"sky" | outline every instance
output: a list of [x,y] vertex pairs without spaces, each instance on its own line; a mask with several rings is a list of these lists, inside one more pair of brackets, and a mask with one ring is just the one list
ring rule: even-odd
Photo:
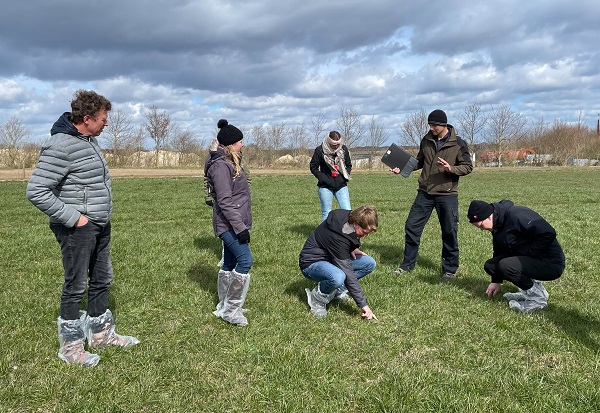
[[600,112],[600,4],[595,0],[430,0],[426,1],[365,0],[131,0],[84,2],[76,0],[0,0],[0,125],[14,115],[21,119],[31,133],[30,142],[40,142],[48,137],[53,122],[64,112],[69,110],[73,93],[80,88],[97,90],[138,124],[144,123],[146,110],[153,105],[167,112],[175,123],[190,130],[206,143],[215,135],[217,121],[223,118],[246,131],[256,125],[310,125],[311,119],[321,114],[328,129],[337,129],[335,123],[342,109],[353,109],[367,122],[374,116],[387,129],[391,142],[399,141],[400,124],[413,112],[445,109],[451,125],[466,106],[478,103],[486,112],[503,104],[524,115],[530,122],[575,122],[581,110],[587,124],[594,128]]

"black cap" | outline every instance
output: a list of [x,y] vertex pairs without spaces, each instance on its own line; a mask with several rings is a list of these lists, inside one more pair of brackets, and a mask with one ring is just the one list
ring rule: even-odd
[[443,110],[437,109],[436,109],[429,114],[428,119],[428,124],[433,125],[437,125],[446,126],[447,124],[447,118],[446,114]]
[[488,218],[493,212],[493,206],[489,203],[479,200],[473,200],[470,204],[467,215],[470,223],[480,222]]

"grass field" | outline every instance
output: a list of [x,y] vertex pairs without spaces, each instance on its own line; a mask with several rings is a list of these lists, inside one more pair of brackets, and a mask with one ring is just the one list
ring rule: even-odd
[[[142,344],[127,350],[111,348],[99,351],[101,363],[91,370],[67,365],[57,358],[56,322],[62,278],[59,248],[47,225],[47,218],[25,200],[25,182],[1,182],[0,261],[0,412],[445,412],[586,412],[600,411],[600,271],[597,254],[600,249],[600,169],[478,169],[460,181],[460,277],[451,284],[439,283],[441,239],[437,220],[433,216],[425,230],[416,269],[400,279],[389,276],[402,257],[404,220],[416,193],[417,173],[406,180],[388,173],[356,173],[350,184],[352,205],[373,204],[379,209],[380,230],[363,241],[362,249],[376,258],[378,268],[361,282],[379,322],[364,322],[356,305],[331,304],[326,319],[316,319],[309,313],[304,288],[314,286],[298,270],[296,259],[306,237],[319,222],[320,210],[313,176],[254,176],[252,184],[254,223],[251,246],[255,260],[247,302],[249,326],[241,329],[227,324],[210,314],[217,302],[216,277],[221,242],[212,235],[211,209],[203,204],[199,178],[115,179],[112,257],[116,276],[109,299],[120,333],[138,336]],[[491,235],[468,224],[465,212],[472,198],[494,202],[504,198],[535,209],[554,225],[567,257],[567,268],[561,279],[545,284],[550,294],[548,309],[525,316],[511,311],[501,295],[491,300],[483,294],[489,280],[481,266],[491,255]],[[501,292],[517,290],[506,283]]]

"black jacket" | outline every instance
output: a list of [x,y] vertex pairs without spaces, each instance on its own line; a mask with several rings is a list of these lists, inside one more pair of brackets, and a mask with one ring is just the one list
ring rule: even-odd
[[565,257],[562,249],[556,238],[556,231],[547,221],[534,211],[526,207],[520,206],[515,206],[511,200],[504,200],[492,204],[494,210],[492,235],[493,233],[493,240],[494,256],[506,255],[511,256],[527,256],[559,264],[565,265]]
[[[310,171],[318,180],[317,186],[326,188],[335,191],[347,186],[347,181],[340,172],[337,177],[333,177],[330,168],[324,159],[324,155],[322,145],[319,145],[314,152],[310,164]],[[343,162],[349,175],[351,172],[352,166],[349,152],[346,146],[342,145],[345,156]]]
[[351,211],[339,209],[331,211],[326,219],[310,235],[304,245],[299,257],[299,265],[302,270],[315,262],[322,261],[327,261],[341,269],[346,274],[345,285],[357,305],[361,308],[367,305],[367,300],[352,267],[352,259],[351,252],[360,247],[360,241],[356,235],[352,226],[352,232],[347,233],[343,231],[344,225],[348,224],[348,218]]

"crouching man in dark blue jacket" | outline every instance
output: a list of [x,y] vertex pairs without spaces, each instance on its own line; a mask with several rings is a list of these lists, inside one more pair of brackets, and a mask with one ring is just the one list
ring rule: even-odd
[[491,231],[493,238],[493,257],[485,262],[484,270],[493,278],[486,291],[487,296],[496,295],[503,280],[507,280],[519,287],[519,292],[503,294],[508,301],[510,308],[516,311],[526,313],[547,307],[548,294],[541,281],[555,280],[561,276],[565,267],[565,256],[561,247],[556,238],[556,231],[547,221],[534,211],[526,207],[514,205],[513,201],[505,200],[491,204],[475,199],[470,205],[468,212],[469,222],[482,230]]
[[326,305],[334,299],[347,300],[352,297],[362,312],[361,316],[367,320],[376,319],[368,304],[364,293],[358,280],[372,272],[376,266],[375,260],[360,250],[360,239],[377,230],[378,224],[378,217],[376,209],[371,206],[361,206],[351,211],[339,209],[330,212],[325,220],[311,233],[300,252],[299,261],[300,269],[305,277],[318,282],[317,286],[312,290],[306,289],[309,305],[313,314],[318,317],[323,317],[327,314]]

